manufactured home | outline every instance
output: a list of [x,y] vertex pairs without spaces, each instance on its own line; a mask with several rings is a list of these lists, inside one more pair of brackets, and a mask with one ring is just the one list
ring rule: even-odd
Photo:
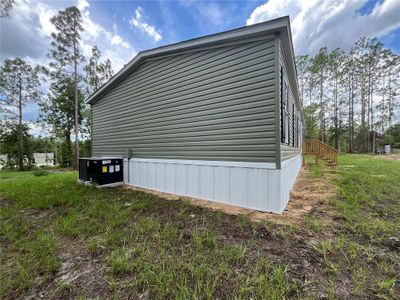
[[101,158],[123,158],[123,177],[126,184],[158,191],[187,196],[263,211],[282,213],[289,199],[290,190],[302,165],[301,152],[303,113],[299,98],[294,55],[289,18],[284,17],[258,24],[194,39],[141,52],[110,80],[88,98],[92,108],[92,155]]

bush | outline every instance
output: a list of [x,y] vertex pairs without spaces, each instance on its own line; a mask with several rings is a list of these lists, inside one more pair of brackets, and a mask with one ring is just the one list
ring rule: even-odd
[[38,169],[33,172],[34,176],[46,176],[50,173],[48,171],[40,168]]
[[58,168],[58,166],[52,165],[44,165],[37,167],[43,170],[54,170]]

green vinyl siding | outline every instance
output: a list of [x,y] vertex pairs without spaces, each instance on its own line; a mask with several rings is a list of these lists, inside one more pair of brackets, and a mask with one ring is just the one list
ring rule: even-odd
[[134,157],[147,158],[265,162],[275,162],[276,149],[275,136],[275,83],[274,44],[273,40],[252,40],[238,44],[222,45],[217,47],[200,49],[147,59],[131,73],[127,75],[92,105],[92,156],[123,156],[131,148]]

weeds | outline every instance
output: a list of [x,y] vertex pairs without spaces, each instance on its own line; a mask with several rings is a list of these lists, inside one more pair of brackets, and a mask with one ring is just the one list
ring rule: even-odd
[[324,227],[324,225],[322,221],[318,219],[312,214],[309,213],[304,216],[304,221],[306,225],[307,225],[309,229],[316,232],[321,232]]
[[49,172],[46,170],[42,169],[38,169],[34,171],[33,174],[35,176],[45,176],[49,175]]

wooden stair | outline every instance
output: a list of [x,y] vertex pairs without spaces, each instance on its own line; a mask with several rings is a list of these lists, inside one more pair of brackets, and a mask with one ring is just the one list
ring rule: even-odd
[[315,156],[315,163],[318,164],[318,159],[322,159],[322,160],[326,161],[327,164],[332,166],[336,166],[338,162],[338,150],[318,140],[314,139],[303,140],[302,149],[303,161],[303,165],[305,165],[305,161],[304,156],[309,155]]

